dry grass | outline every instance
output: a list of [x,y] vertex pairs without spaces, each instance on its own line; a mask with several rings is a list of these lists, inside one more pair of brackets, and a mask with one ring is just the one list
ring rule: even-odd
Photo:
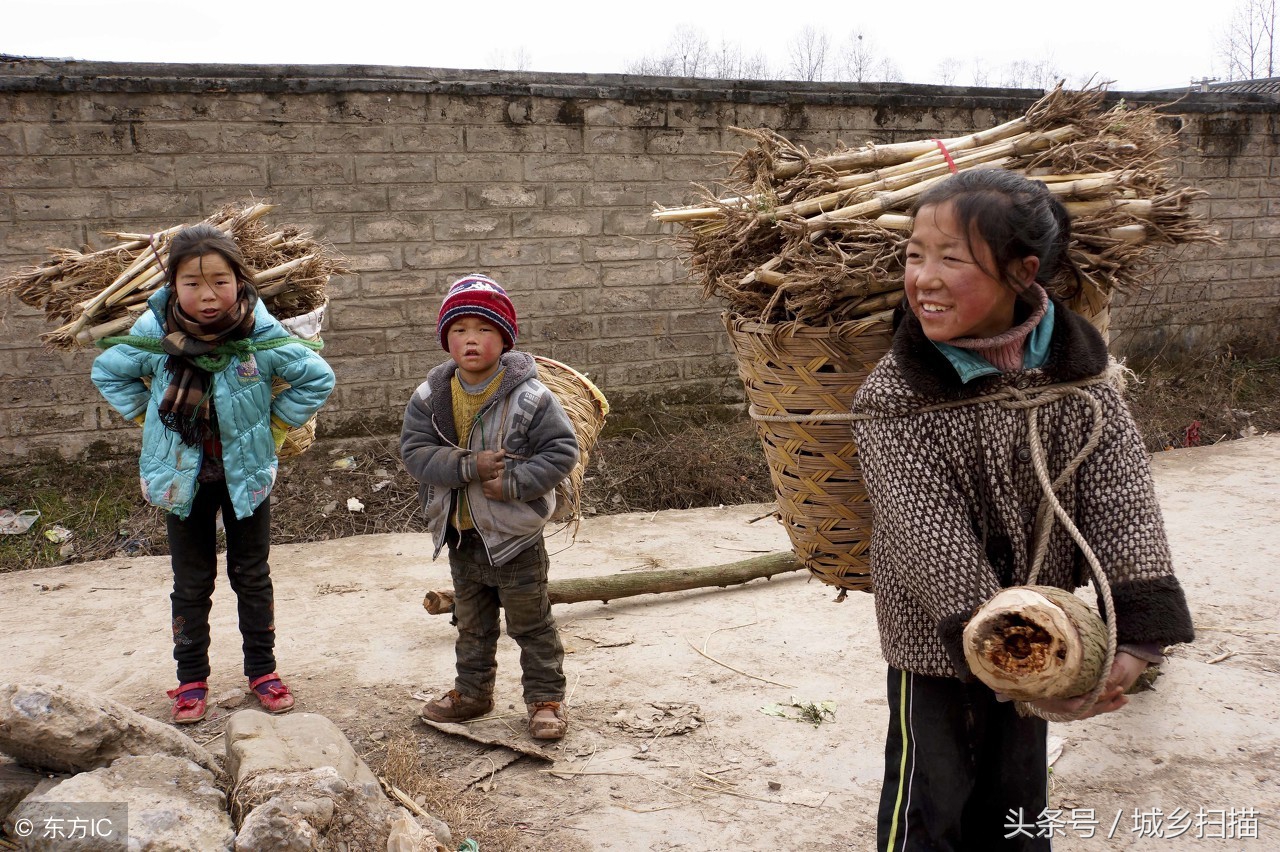
[[527,838],[517,828],[503,820],[493,801],[482,792],[472,789],[459,791],[433,774],[416,740],[406,734],[388,738],[385,749],[364,756],[374,773],[406,794],[421,807],[447,824],[452,832],[455,848],[467,839],[475,840],[483,852],[517,852],[528,848]]

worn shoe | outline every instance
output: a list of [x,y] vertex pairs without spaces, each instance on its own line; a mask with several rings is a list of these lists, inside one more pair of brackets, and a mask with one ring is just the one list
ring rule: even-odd
[[287,687],[276,673],[270,673],[250,680],[250,689],[257,698],[262,708],[268,712],[274,714],[285,713],[294,707],[294,698]]
[[553,701],[529,703],[527,709],[529,714],[528,729],[530,736],[536,739],[555,740],[561,739],[565,735],[568,725],[566,712],[561,702]]
[[420,714],[424,719],[441,723],[462,722],[482,716],[490,712],[494,706],[492,696],[474,697],[462,695],[456,689],[452,689],[444,695],[423,704]]
[[208,691],[207,682],[201,681],[181,684],[175,689],[167,691],[166,695],[174,701],[171,711],[171,721],[176,724],[191,724],[199,722],[205,718],[207,710],[207,695]]

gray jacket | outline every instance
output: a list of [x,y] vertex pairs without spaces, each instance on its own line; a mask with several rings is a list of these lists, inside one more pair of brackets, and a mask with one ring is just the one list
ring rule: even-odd
[[[513,351],[501,355],[504,372],[498,389],[481,410],[478,421],[471,429],[467,448],[458,447],[458,432],[453,419],[451,381],[457,366],[450,360],[435,367],[413,394],[405,410],[400,450],[405,468],[420,483],[419,492],[435,547],[433,556],[439,556],[459,489],[466,489],[469,511],[493,565],[502,565],[537,540],[555,507],[555,487],[571,472],[579,456],[574,428],[555,395],[537,379],[536,363],[528,353]],[[505,500],[497,501],[486,498],[477,475],[476,452],[501,448],[507,452],[502,483]]]

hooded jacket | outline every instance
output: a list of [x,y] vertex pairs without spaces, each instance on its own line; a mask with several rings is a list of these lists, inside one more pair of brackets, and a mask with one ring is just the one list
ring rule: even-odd
[[[334,371],[311,349],[298,342],[232,356],[226,368],[212,375],[209,390],[216,411],[226,482],[237,518],[248,518],[268,496],[276,478],[277,460],[270,422],[273,415],[291,428],[305,423],[327,399],[334,385]],[[94,361],[90,377],[111,406],[128,420],[145,413],[140,460],[141,487],[145,500],[184,519],[189,515],[203,458],[203,448],[188,446],[159,420],[158,408],[170,379],[166,355],[122,343],[103,351]],[[148,299],[149,309],[131,326],[130,335],[163,339],[165,310],[172,288],[164,286]],[[248,339],[249,348],[258,343],[291,336],[259,300],[254,312],[254,328]],[[289,384],[272,400],[272,380],[277,376]],[[141,379],[151,377],[149,388]]]
[[[578,459],[578,446],[573,426],[554,394],[538,380],[535,359],[525,352],[511,351],[501,355],[502,376],[498,388],[479,413],[477,425],[471,428],[467,448],[458,446],[458,431],[453,421],[451,380],[457,368],[452,360],[434,367],[412,396],[405,410],[400,452],[406,469],[419,483],[419,494],[434,543],[433,557],[440,554],[459,490],[465,489],[472,521],[482,537],[492,565],[503,565],[538,538],[556,506],[554,488],[569,475]],[[503,449],[507,453],[502,481],[504,501],[487,499],[477,475],[476,452]]]
[[[974,679],[962,653],[962,630],[972,613],[1001,588],[1028,583],[1035,524],[1043,493],[1033,468],[1026,408],[978,398],[1013,387],[1034,397],[1037,388],[1107,376],[1110,362],[1105,343],[1088,321],[1055,302],[1055,320],[1044,366],[962,382],[955,368],[924,333],[914,314],[900,310],[891,348],[855,395],[853,434],[874,514],[869,556],[883,656],[894,667],[921,674]],[[1176,578],[1145,448],[1124,402],[1118,381],[1103,379],[1080,388],[1097,403],[1103,420],[1100,442],[1055,494],[1099,559],[1112,590],[1119,643],[1164,645],[1192,641],[1194,633],[1184,594]],[[1036,411],[1050,479],[1055,479],[1086,443],[1095,420],[1094,407],[1080,395],[1068,394],[1055,399],[1042,398]],[[1037,583],[1074,590],[1090,578],[1089,567],[1061,523],[1055,523]],[[957,405],[921,412],[925,408],[949,403]]]

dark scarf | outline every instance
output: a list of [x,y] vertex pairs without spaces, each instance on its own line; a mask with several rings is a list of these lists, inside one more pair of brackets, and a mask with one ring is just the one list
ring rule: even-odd
[[196,359],[209,354],[220,344],[249,337],[254,329],[254,315],[258,297],[254,286],[241,282],[238,300],[223,316],[204,325],[181,311],[176,293],[171,293],[166,307],[165,328],[167,333],[162,342],[163,351],[168,355],[166,367],[172,375],[158,408],[160,418],[166,427],[180,436],[183,443],[194,448],[213,434],[210,418],[209,392],[211,373],[199,365]]

